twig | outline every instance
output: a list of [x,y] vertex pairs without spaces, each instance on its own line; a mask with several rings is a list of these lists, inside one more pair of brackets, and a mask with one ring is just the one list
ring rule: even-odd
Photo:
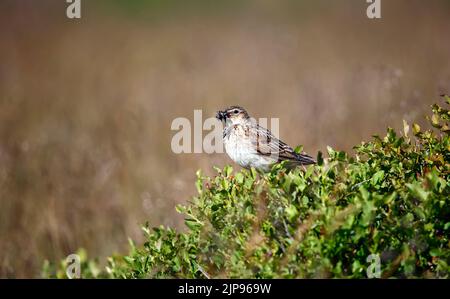
[[354,185],[354,186],[351,187],[351,190],[353,190],[363,184],[371,180],[372,179],[368,179],[366,180],[365,180],[359,183]]
[[208,279],[211,279],[210,275],[198,264],[197,265],[197,266],[202,274]]

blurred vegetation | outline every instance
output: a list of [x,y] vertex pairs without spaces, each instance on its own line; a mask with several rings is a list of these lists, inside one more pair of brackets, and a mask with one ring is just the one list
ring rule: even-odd
[[[422,131],[419,125],[405,125],[400,137],[390,127],[385,138],[375,136],[373,140],[356,146],[356,157],[351,157],[346,152],[328,149],[329,158],[325,160],[319,154],[317,166],[286,172],[282,164],[275,165],[270,173],[259,176],[254,170],[235,172],[228,165],[214,177],[205,177],[199,171],[197,183],[198,195],[186,206],[178,206],[177,210],[184,215],[187,233],[161,226],[156,228],[144,227],[146,241],[143,246],[135,246],[132,241],[130,255],[110,257],[108,266],[100,271],[98,266],[84,257],[82,277],[145,278],[367,278],[368,255],[375,254],[380,257],[381,278],[450,278],[450,111],[434,104],[430,121],[439,133],[430,130]],[[46,265],[44,276],[65,278],[65,267],[63,262],[58,270]],[[450,97],[446,97],[446,102],[450,108]]]
[[139,226],[147,220],[150,226],[162,225],[183,230],[185,220],[173,209],[196,193],[194,183],[196,169],[203,169],[205,177],[215,175],[211,165],[223,166],[231,162],[225,154],[196,154],[176,155],[171,150],[171,122],[177,117],[193,118],[193,109],[202,109],[204,118],[214,115],[218,109],[237,104],[244,107],[255,117],[280,118],[280,137],[289,144],[304,144],[307,153],[326,152],[326,145],[352,153],[352,146],[376,133],[381,134],[389,124],[397,131],[401,129],[401,119],[426,127],[422,117],[437,95],[450,91],[450,12],[448,0],[409,0],[383,1],[383,20],[368,20],[365,15],[366,2],[358,0],[334,1],[326,0],[170,1],[82,1],[82,19],[70,20],[65,17],[66,2],[57,0],[1,0],[0,7],[0,277],[39,277],[43,260],[58,261],[82,248],[104,266],[106,257],[116,252],[120,257],[127,249],[127,239],[144,242]]
[[179,13],[192,13],[194,10],[197,14],[198,12],[207,13],[216,12],[223,13],[227,11],[227,9],[241,9],[246,6],[245,1],[234,0],[224,1],[194,0],[189,1],[173,0],[135,0],[131,1],[117,0],[101,0],[94,4],[102,8],[108,8],[117,12],[117,13],[124,14],[131,16],[148,16],[155,17],[160,16],[167,17],[168,14],[172,16],[174,12]]

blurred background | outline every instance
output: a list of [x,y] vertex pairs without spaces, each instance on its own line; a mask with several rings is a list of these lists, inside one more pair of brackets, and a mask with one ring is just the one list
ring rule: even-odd
[[276,117],[280,119],[280,137],[292,145],[304,144],[305,151],[314,156],[329,145],[336,149],[351,151],[353,146],[375,134],[383,134],[388,125],[400,130],[403,120],[422,123],[431,103],[439,101],[439,94],[450,91],[450,0],[382,0],[382,20],[369,20],[366,15],[366,0],[246,0],[238,1],[112,0],[82,1],[82,19],[72,20],[66,17],[66,0],[0,0],[0,277],[38,277],[44,260],[58,261],[81,247],[86,249],[90,256],[102,259],[116,252],[127,252],[127,238],[142,242],[140,226],[146,221],[155,226],[162,224],[182,228],[183,219],[175,212],[174,205],[188,201],[195,193],[195,170],[200,169],[211,175],[214,164],[220,167],[232,162],[223,154],[174,154],[171,150],[171,123],[175,117],[193,118],[193,109],[202,109],[204,118],[214,115],[217,110],[233,104],[243,105],[254,117]]

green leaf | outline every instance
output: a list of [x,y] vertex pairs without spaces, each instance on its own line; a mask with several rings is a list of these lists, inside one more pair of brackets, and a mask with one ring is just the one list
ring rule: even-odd
[[383,179],[385,174],[383,170],[381,170],[377,172],[373,175],[372,180],[372,184],[374,185],[378,185]]
[[364,201],[365,199],[365,201],[369,200],[370,196],[370,194],[367,189],[363,186],[361,185],[359,189],[361,195]]
[[447,222],[444,226],[444,230],[448,230],[450,227],[450,222]]
[[236,181],[238,184],[242,184],[244,181],[244,176],[243,174],[239,172],[239,174],[238,172],[235,176]]
[[190,218],[186,219],[185,218],[185,223],[187,227],[194,231],[195,231],[201,228],[203,224],[194,219],[188,219]]
[[418,182],[414,182],[416,183],[410,183],[406,184],[407,188],[411,191],[412,194],[422,200],[427,200],[428,196],[429,196],[429,192],[423,189]]
[[328,146],[327,145],[327,150],[328,154],[330,157],[334,157],[335,153],[335,151],[332,147]]
[[299,154],[303,152],[303,147],[304,146],[300,145],[296,147],[295,146],[294,152],[298,153]]
[[403,121],[403,128],[404,136],[407,137],[408,137],[409,132],[410,128],[410,127],[406,121],[404,119]]
[[305,174],[305,179],[308,179],[313,174],[315,167],[312,165],[311,165],[307,167],[307,170]]
[[285,209],[286,214],[289,220],[290,221],[291,221],[295,220],[298,216],[299,213],[297,209],[294,205],[291,205]]
[[438,257],[442,255],[443,254],[441,250],[442,249],[436,248],[434,248],[430,250],[430,255],[434,257]]
[[228,177],[232,174],[233,170],[234,169],[230,166],[225,166],[224,169],[224,173],[226,177]]
[[421,131],[421,127],[417,124],[413,124],[413,131],[414,135],[418,135]]

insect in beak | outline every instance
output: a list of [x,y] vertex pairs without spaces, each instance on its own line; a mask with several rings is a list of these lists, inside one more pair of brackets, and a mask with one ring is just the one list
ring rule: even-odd
[[226,119],[226,112],[220,111],[218,111],[216,115],[216,118],[220,120],[221,121],[227,120]]

